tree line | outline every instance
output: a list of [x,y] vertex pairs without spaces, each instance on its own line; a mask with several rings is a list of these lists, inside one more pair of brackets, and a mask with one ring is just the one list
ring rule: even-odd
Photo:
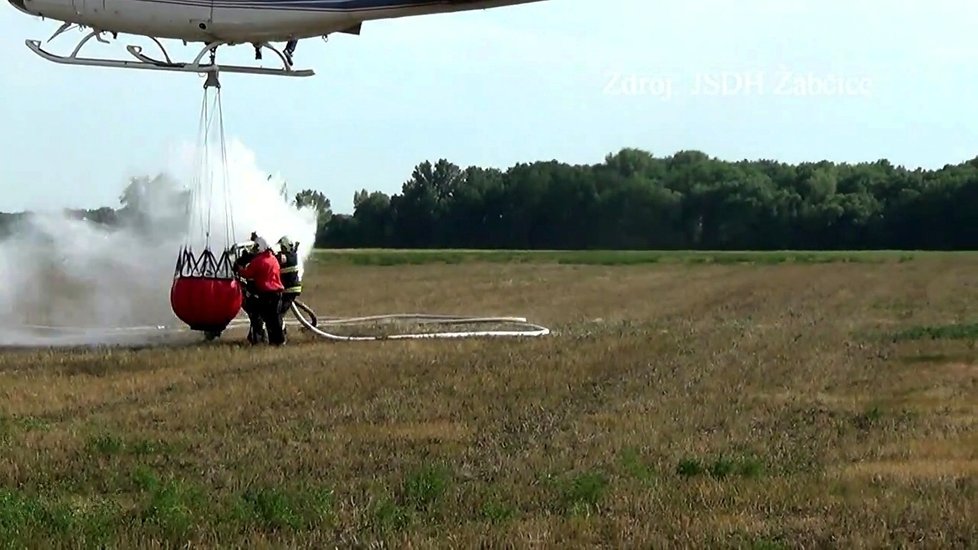
[[591,165],[571,165],[555,161],[518,164],[506,170],[471,167],[463,169],[445,160],[419,164],[397,195],[363,191],[356,193],[354,215],[333,215],[319,239],[320,246],[336,247],[562,249],[698,249],[702,250],[843,249],[971,249],[978,246],[978,159],[933,170],[898,168],[886,160],[855,164],[824,161],[793,164],[768,160],[730,162],[712,158],[700,151],[682,151],[667,157],[657,157],[646,151],[628,148],[607,156],[603,162]]
[[[554,161],[519,163],[507,169],[458,166],[444,159],[419,164],[396,195],[361,190],[354,194],[354,214],[333,214],[329,199],[320,191],[306,189],[293,196],[292,204],[316,207],[320,212],[316,246],[336,248],[639,249],[761,250],[784,249],[830,250],[835,249],[975,249],[978,239],[978,158],[933,170],[898,168],[886,160],[854,164],[824,161],[793,164],[768,160],[722,161],[699,151],[682,151],[663,158],[639,149],[627,148],[606,156],[601,164],[575,165]],[[159,178],[134,178],[120,198],[121,208],[71,211],[72,216],[111,226],[141,222],[140,204],[173,185]],[[0,233],[8,229],[22,214],[0,215]]]

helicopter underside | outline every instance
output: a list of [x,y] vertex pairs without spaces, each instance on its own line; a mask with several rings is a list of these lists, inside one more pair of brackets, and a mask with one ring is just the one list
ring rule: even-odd
[[[27,40],[26,44],[35,54],[51,62],[70,65],[144,69],[212,74],[206,85],[217,85],[217,72],[228,72],[290,76],[313,76],[313,70],[297,70],[293,68],[292,54],[298,40],[341,32],[359,35],[361,24],[365,21],[500,7],[543,0],[9,0],[18,10],[33,15],[65,22],[48,41],[74,26],[91,29],[69,55],[55,54],[43,48],[39,40]],[[147,37],[159,47],[161,55],[150,56],[140,46],[130,45],[126,48],[132,59],[121,60],[78,56],[80,51],[92,38],[107,44],[106,35],[116,38],[120,33]],[[218,47],[250,44],[255,48],[256,60],[262,59],[261,51],[270,49],[283,64],[280,68],[219,65],[215,62]],[[173,62],[160,39],[172,39],[205,44],[193,62]],[[272,42],[287,42],[284,50],[274,47]]]
[[241,43],[281,42],[355,30],[363,21],[491,8],[526,3],[539,0],[143,0],[9,0],[16,6],[27,13],[109,32],[206,43],[221,41],[234,44]]

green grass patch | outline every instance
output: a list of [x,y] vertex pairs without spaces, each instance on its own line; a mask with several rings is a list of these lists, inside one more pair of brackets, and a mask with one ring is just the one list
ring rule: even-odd
[[734,477],[750,479],[760,477],[764,472],[763,463],[757,458],[749,455],[733,458],[723,455],[711,459],[703,460],[692,457],[683,458],[677,464],[675,471],[678,476],[685,478],[691,478],[706,475],[718,480]]
[[487,521],[495,524],[502,523],[515,517],[516,511],[514,507],[497,497],[492,497],[484,502],[480,511],[483,518]]
[[676,472],[681,477],[689,478],[698,476],[704,473],[705,468],[698,459],[692,458],[684,458],[677,463]]
[[573,515],[590,515],[596,508],[606,492],[610,481],[603,472],[594,471],[580,473],[558,483],[559,498],[558,502],[561,509],[566,513]]
[[393,531],[400,531],[408,527],[412,521],[412,516],[409,510],[388,498],[384,498],[377,502],[373,510],[374,527],[381,532],[386,533]]
[[623,451],[620,459],[621,468],[631,477],[645,483],[649,483],[655,479],[655,473],[652,467],[644,461],[637,450],[633,448],[628,448]]
[[200,526],[199,518],[207,503],[204,493],[191,484],[172,479],[161,481],[151,478],[142,480],[148,483],[148,494],[143,504],[140,519],[149,531],[172,543],[184,542],[196,527]]
[[417,511],[432,512],[444,496],[450,483],[450,472],[445,466],[425,466],[411,473],[405,478],[401,492],[401,499],[403,504]]
[[317,264],[346,264],[370,266],[385,266],[443,264],[458,264],[470,262],[507,263],[552,263],[570,265],[596,265],[619,266],[667,263],[676,264],[737,264],[774,265],[788,263],[797,264],[906,262],[922,256],[953,253],[889,251],[656,251],[604,250],[474,250],[454,249],[408,250],[386,249],[320,249],[313,252],[312,261]]
[[0,489],[0,540],[3,548],[46,547],[54,540],[71,541],[73,547],[103,547],[112,540],[120,523],[120,509],[109,502],[97,500],[87,500],[83,502],[71,502],[67,500],[53,500],[8,489]]
[[788,550],[790,546],[774,538],[762,537],[751,540],[745,547],[751,550]]
[[239,519],[255,526],[264,531],[273,532],[285,530],[297,531],[318,528],[331,520],[333,507],[333,491],[327,488],[305,487],[288,488],[270,487],[253,487],[245,490],[236,503],[236,514]]
[[90,454],[110,456],[115,455],[127,455],[144,456],[173,454],[179,450],[179,445],[159,440],[153,440],[141,438],[125,439],[112,434],[103,432],[89,436],[85,444],[85,448]]
[[908,328],[895,333],[891,336],[893,341],[933,340],[973,340],[978,339],[978,323],[970,323],[966,324],[955,324],[931,326],[917,326]]
[[855,415],[853,421],[857,428],[863,430],[867,430],[878,424],[883,419],[883,412],[878,405],[874,405],[874,406],[861,413]]
[[399,487],[395,490],[393,495],[385,495],[378,499],[373,508],[373,522],[375,527],[382,532],[399,531],[424,518],[435,518],[452,482],[452,472],[447,466],[438,464],[421,466],[406,473]]
[[124,444],[121,438],[108,434],[100,434],[89,438],[86,443],[86,448],[91,454],[110,455],[114,455],[121,454],[124,448]]
[[6,443],[10,443],[18,432],[41,431],[48,430],[52,427],[49,422],[30,416],[9,416],[0,414],[0,444]]
[[293,532],[321,529],[332,524],[334,497],[332,490],[303,484],[287,487],[255,486],[232,494],[211,491],[191,480],[159,475],[146,465],[138,465],[129,472],[127,484],[113,488],[110,493],[93,496],[89,493],[30,494],[12,489],[0,489],[0,548],[45,547],[71,542],[71,547],[103,547],[134,532],[170,547],[183,547],[202,531],[221,532],[227,534],[249,532]]

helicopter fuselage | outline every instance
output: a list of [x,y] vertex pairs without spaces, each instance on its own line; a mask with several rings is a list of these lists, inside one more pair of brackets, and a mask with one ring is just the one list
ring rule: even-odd
[[287,41],[326,35],[336,32],[349,32],[365,21],[493,8],[542,1],[538,0],[245,0],[8,0],[18,9],[27,14],[76,24],[111,33],[121,33],[196,42],[222,41],[232,43]]

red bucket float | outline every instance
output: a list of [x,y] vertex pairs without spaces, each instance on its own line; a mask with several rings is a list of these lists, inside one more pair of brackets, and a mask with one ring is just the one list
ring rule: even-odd
[[175,275],[170,294],[171,307],[175,315],[192,330],[204,332],[209,338],[217,338],[240,312],[243,302],[243,294],[241,286],[235,278],[229,253],[225,252],[218,261],[209,249],[205,249],[197,258],[189,248],[185,248],[178,257]]

